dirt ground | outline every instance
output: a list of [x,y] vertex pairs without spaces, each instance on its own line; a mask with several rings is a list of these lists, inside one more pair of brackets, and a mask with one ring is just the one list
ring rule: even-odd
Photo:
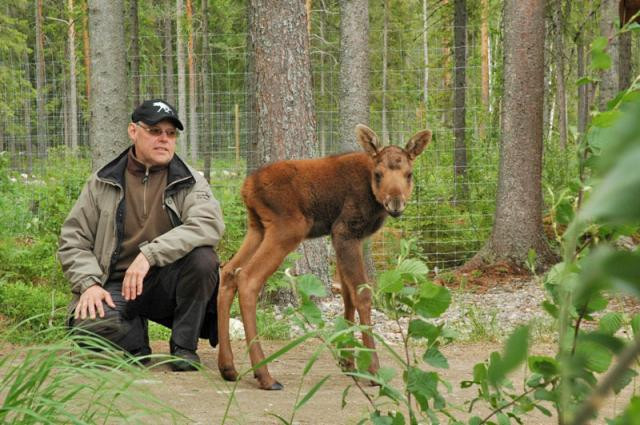
[[[301,384],[302,370],[317,347],[313,340],[292,350],[270,365],[270,371],[285,387],[283,391],[265,391],[258,389],[255,379],[250,374],[239,383],[236,390],[236,400],[231,403],[226,422],[230,424],[273,424],[282,423],[271,414],[280,415],[289,422],[300,386],[300,398],[325,376],[331,376],[309,402],[296,412],[293,420],[293,424],[356,424],[362,419],[367,417],[371,407],[357,388],[352,387],[346,398],[346,407],[341,407],[344,389],[352,383],[351,379],[341,375],[329,354],[322,355]],[[199,352],[206,371],[200,372],[174,373],[165,365],[152,368],[148,379],[137,384],[147,386],[152,393],[190,418],[180,423],[199,424],[220,424],[224,416],[233,385],[219,378],[216,365],[217,350],[202,346]],[[444,396],[451,402],[461,404],[472,397],[476,389],[460,389],[460,381],[470,379],[473,365],[487,358],[492,351],[501,351],[501,345],[486,343],[450,345],[442,350],[451,365],[449,369],[439,371],[442,376],[451,383],[452,393]],[[624,395],[606,400],[604,411],[607,418],[612,417],[621,410],[631,391],[629,387]],[[557,423],[557,419],[547,417],[536,411],[530,415],[522,417],[523,423],[541,425]],[[248,367],[244,342],[235,342],[234,349],[238,370]],[[262,345],[267,356],[283,346],[286,342],[268,342]],[[532,351],[537,354],[552,354],[553,346],[536,346]],[[153,346],[154,353],[168,353],[167,343],[155,342]],[[516,386],[521,386],[523,373],[519,371],[510,376]],[[394,366],[389,355],[382,351],[381,362],[384,366]],[[461,411],[453,413],[457,418],[463,419],[469,416],[462,404]],[[374,387],[366,387],[366,391],[374,398],[378,390]],[[479,409],[472,414],[482,416],[487,414],[488,410]],[[602,419],[592,424],[606,422]]]

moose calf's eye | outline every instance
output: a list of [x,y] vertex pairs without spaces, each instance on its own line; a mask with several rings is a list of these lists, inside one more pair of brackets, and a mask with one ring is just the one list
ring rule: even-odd
[[412,179],[412,172],[408,172],[406,175],[406,179],[409,181],[413,180]]
[[376,171],[374,174],[374,176],[376,184],[380,184],[381,181],[383,176],[382,172]]

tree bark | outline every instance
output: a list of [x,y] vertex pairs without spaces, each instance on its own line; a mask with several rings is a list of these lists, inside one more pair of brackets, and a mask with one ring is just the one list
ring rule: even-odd
[[186,11],[188,40],[187,47],[188,66],[189,78],[189,126],[188,130],[189,134],[191,161],[195,164],[199,154],[198,120],[197,119],[197,103],[198,97],[196,93],[196,88],[197,84],[196,79],[197,75],[194,50],[194,37],[193,14],[192,0],[186,0]]
[[482,101],[485,111],[489,111],[489,101],[490,103],[489,92],[490,83],[489,78],[489,7],[488,0],[482,0],[481,25],[481,79]]
[[91,50],[91,79],[92,93],[90,107],[90,131],[89,136],[92,153],[92,166],[94,170],[102,166],[129,145],[126,129],[128,121],[128,106],[123,94],[128,92],[127,81],[127,64],[125,51],[122,47],[125,43],[124,20],[124,7],[123,0],[111,0],[107,2],[100,0],[89,0],[89,31]]
[[90,49],[89,30],[88,15],[89,17],[88,8],[88,0],[84,4],[83,31],[83,50],[85,74],[85,94],[87,103],[90,104],[91,102],[91,60]]
[[76,32],[74,18],[73,14],[74,6],[73,0],[68,0],[69,17],[68,34],[69,75],[69,113],[70,135],[70,146],[73,152],[78,149],[78,119],[77,96],[76,58],[75,45],[75,36]]
[[130,13],[129,17],[130,21],[130,44],[131,70],[130,70],[132,89],[132,110],[142,102],[140,94],[140,63],[139,40],[139,30],[138,7],[138,0],[129,0],[130,9]]
[[502,134],[496,207],[492,233],[482,250],[464,267],[473,267],[480,263],[505,261],[521,265],[526,261],[530,249],[536,250],[538,265],[545,265],[555,259],[544,237],[542,225],[542,193],[541,186],[542,168],[544,72],[544,0],[505,0],[504,13],[504,90],[502,114]]
[[609,43],[605,51],[611,56],[611,68],[602,71],[600,80],[598,104],[601,111],[608,109],[606,104],[617,95],[619,88],[619,68],[618,59],[619,43],[615,33],[617,32],[616,25],[619,17],[618,0],[601,0],[601,14],[600,27],[601,35],[607,38]]
[[[585,83],[580,85],[578,88],[578,131],[580,135],[586,134],[587,124],[588,126],[589,108],[589,84]],[[578,78],[586,77],[585,70],[585,57],[584,53],[585,49],[583,36],[579,35],[576,41],[577,57],[577,68]]]
[[[33,157],[32,138],[31,115],[31,103],[32,101],[31,96],[24,96],[23,101],[24,120],[25,130],[25,144],[27,160],[28,161],[27,166],[28,173],[31,174],[33,170]],[[28,53],[25,49],[24,55],[25,71],[25,78],[27,81],[31,81],[31,77],[30,62]]]
[[369,60],[368,56],[369,48],[368,43],[369,27],[368,0],[340,0],[340,82],[339,115],[340,119],[339,130],[339,138],[342,151],[356,151],[361,149],[355,139],[355,127],[358,123],[369,124]]
[[382,106],[381,115],[382,126],[381,133],[382,143],[386,145],[389,143],[389,132],[387,126],[387,99],[388,79],[387,75],[388,59],[388,48],[389,14],[390,13],[389,0],[384,0],[383,3],[384,7],[383,14],[384,14],[383,21],[383,28],[382,75]]
[[46,127],[47,119],[45,101],[45,69],[44,46],[43,17],[43,0],[36,0],[35,9],[35,36],[36,76],[36,88],[37,126],[37,154],[38,158],[44,158],[46,151]]
[[[176,0],[176,53],[177,57],[178,103],[178,115],[185,121],[187,114],[187,104],[185,66],[185,46],[183,29],[182,28],[184,16],[184,4],[183,0]],[[180,156],[186,158],[189,143],[188,136],[189,132],[185,131],[181,136],[180,142],[178,143]]]
[[428,110],[428,101],[429,89],[428,85],[429,81],[429,65],[428,42],[428,0],[423,0],[423,17],[422,15],[423,23],[423,40],[422,44],[423,50],[423,64],[424,68],[423,77],[423,101],[425,112],[425,116],[427,115],[426,111]]
[[211,54],[209,46],[209,26],[208,1],[201,1],[202,30],[201,38],[202,60],[201,66],[202,82],[203,117],[202,121],[202,149],[204,164],[204,176],[207,181],[210,182],[212,146],[212,128],[214,121],[211,105],[212,102],[209,78],[210,71],[209,62]]
[[565,52],[564,35],[564,29],[566,26],[566,21],[562,8],[562,2],[556,0],[553,12],[554,30],[554,43],[556,70],[556,101],[558,116],[558,122],[559,144],[561,149],[565,151],[567,144],[567,107],[565,91],[565,63],[564,56]]
[[[249,34],[252,53],[255,86],[248,89],[255,94],[254,113],[256,123],[255,148],[262,164],[284,159],[314,157],[317,153],[316,122],[313,99],[306,14],[304,3],[298,0],[250,0],[249,5]],[[302,244],[298,251],[302,257],[296,264],[296,273],[312,273],[319,277],[328,285],[327,249],[323,239],[316,239]],[[281,306],[294,301],[290,291],[277,291],[272,300]]]
[[166,100],[172,105],[176,104],[174,85],[175,84],[174,69],[174,59],[173,42],[172,33],[173,35],[172,27],[173,23],[172,19],[171,6],[172,0],[165,0],[166,11],[163,17],[164,39],[164,74],[165,72],[164,81],[164,95]]
[[455,0],[454,29],[454,55],[455,59],[454,96],[454,129],[453,127],[455,141],[454,152],[454,204],[468,199],[467,166],[466,127],[466,107],[465,103],[466,93],[466,29],[467,21],[466,0]]

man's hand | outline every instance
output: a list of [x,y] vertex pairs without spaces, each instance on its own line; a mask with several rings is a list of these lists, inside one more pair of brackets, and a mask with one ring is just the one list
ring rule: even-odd
[[143,253],[139,253],[127,270],[126,270],[122,288],[122,295],[126,301],[133,300],[142,293],[144,279],[151,266]]
[[107,305],[115,309],[116,307],[109,292],[102,288],[99,284],[96,284],[88,288],[80,297],[78,304],[75,309],[74,318],[84,320],[88,317],[92,319],[96,319],[96,311],[101,319],[105,314],[103,305],[103,301],[107,303]]

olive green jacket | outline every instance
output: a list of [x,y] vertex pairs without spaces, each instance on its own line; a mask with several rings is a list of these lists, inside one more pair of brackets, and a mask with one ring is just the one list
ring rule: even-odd
[[[124,174],[130,147],[111,162],[92,175],[85,185],[77,201],[62,226],[59,242],[58,256],[65,276],[70,282],[74,297],[68,311],[73,311],[81,293],[96,283],[102,285],[106,282],[119,256],[119,248],[124,232]],[[201,175],[183,162],[176,154],[168,165],[167,185],[163,197],[163,208],[168,212],[173,229],[139,246],[151,266],[163,266],[173,263],[197,247],[204,246],[216,247],[224,232],[224,226],[220,204],[213,196],[209,184]]]

